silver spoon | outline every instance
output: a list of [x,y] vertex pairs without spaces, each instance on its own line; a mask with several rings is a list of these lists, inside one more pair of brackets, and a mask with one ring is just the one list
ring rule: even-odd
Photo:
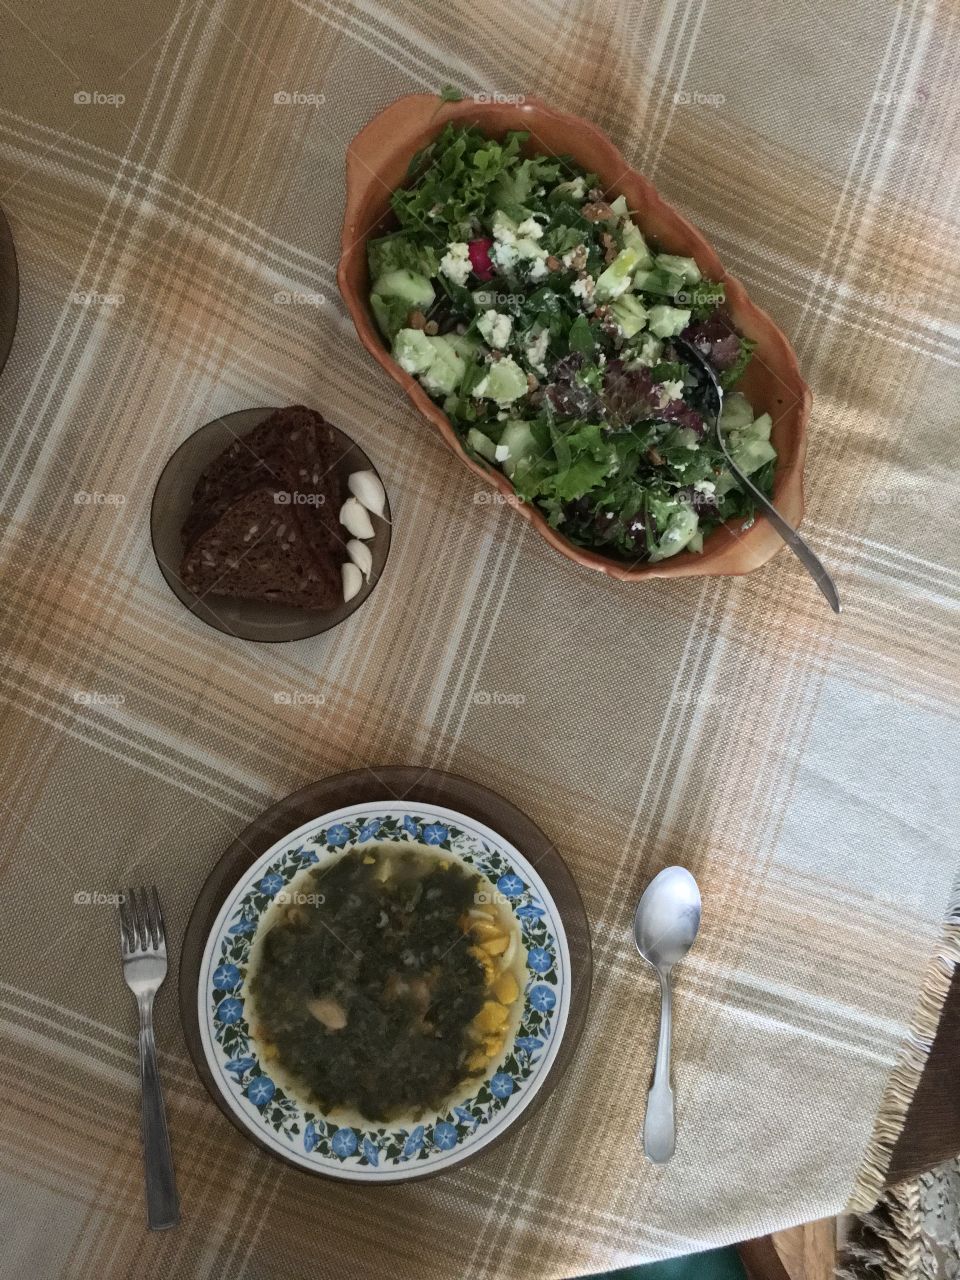
[[700,373],[706,378],[712,395],[716,402],[715,423],[715,434],[730,470],[741,486],[748,491],[785,542],[799,559],[816,583],[835,613],[842,612],[838,591],[829,572],[809,545],[768,499],[736,465],[727,447],[720,424],[720,417],[723,401],[723,391],[715,372],[703,354],[696,346],[685,339],[677,337],[672,340],[677,349],[689,358]]
[[664,868],[650,883],[639,900],[634,919],[634,936],[639,953],[658,972],[661,995],[661,1018],[653,1082],[648,1095],[643,1135],[645,1155],[656,1164],[670,1160],[675,1148],[675,1126],[673,1093],[670,1081],[671,1071],[672,998],[671,981],[672,968],[687,954],[697,935],[701,917],[701,897],[696,881],[689,871],[679,865]]

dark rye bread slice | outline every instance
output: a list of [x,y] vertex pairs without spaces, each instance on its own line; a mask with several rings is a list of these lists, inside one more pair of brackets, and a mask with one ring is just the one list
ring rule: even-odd
[[306,535],[314,536],[317,553],[331,554],[339,537],[338,513],[346,495],[339,474],[340,451],[334,430],[319,413],[302,406],[292,406],[274,412],[250,433],[235,440],[207,466],[195,486],[190,510],[183,531],[184,545],[189,545],[203,530],[210,527],[239,496],[253,488],[267,485],[291,495],[291,504],[302,514],[311,513]]
[[328,558],[320,559],[311,552],[288,505],[277,503],[274,489],[262,486],[238,498],[211,526],[198,536],[183,558],[180,575],[185,586],[199,596],[226,596],[307,608],[330,609],[342,599],[339,566]]
[[[283,438],[288,410],[280,410],[272,414],[250,433],[236,439],[207,466],[197,481],[192,495],[191,506],[183,531],[184,544],[188,546],[204,528],[209,528],[239,496],[257,486],[273,484],[282,489],[286,484],[282,464]],[[296,407],[295,412],[310,412]]]
[[317,557],[325,559],[332,557],[339,562],[345,560],[345,544],[349,536],[339,521],[339,511],[348,494],[339,469],[342,451],[333,428],[319,414],[303,409],[308,418],[291,419],[284,440],[284,472],[292,499],[291,504],[298,516],[309,546]]

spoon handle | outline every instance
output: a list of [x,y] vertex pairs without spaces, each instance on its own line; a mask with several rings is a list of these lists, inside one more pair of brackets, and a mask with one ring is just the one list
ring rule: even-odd
[[675,1148],[675,1125],[673,1092],[670,1082],[671,1039],[672,1033],[672,993],[669,975],[659,971],[661,998],[660,1027],[653,1083],[648,1095],[643,1135],[645,1155],[654,1163],[665,1163],[673,1156]]

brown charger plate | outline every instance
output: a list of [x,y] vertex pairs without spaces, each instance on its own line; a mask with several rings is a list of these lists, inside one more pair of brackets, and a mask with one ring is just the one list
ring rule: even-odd
[[1,208],[0,210],[0,372],[2,372],[12,346],[18,316],[19,298],[19,273],[14,243],[9,224]]
[[[369,579],[349,602],[342,601],[329,610],[307,609],[223,596],[198,596],[182,582],[179,572],[184,550],[180,534],[190,509],[195,485],[205,468],[237,439],[248,435],[277,409],[260,407],[235,411],[206,423],[186,438],[168,460],[157,482],[151,507],[151,536],[155,555],[163,577],[182,604],[205,623],[226,634],[249,641],[275,643],[311,638],[335,627],[364,604],[383,574],[390,547],[392,527],[388,495],[383,519],[371,516],[376,533],[370,544],[373,562]],[[334,432],[341,455],[336,466],[345,485],[350,472],[365,470],[380,474],[364,450],[340,429],[329,423]],[[344,545],[350,536],[344,529]]]
[[[304,787],[273,805],[243,831],[220,858],[199,893],[184,936],[179,971],[180,1016],[188,1050],[202,1082],[221,1110],[242,1134],[278,1160],[283,1160],[237,1120],[221,1093],[209,1069],[200,1036],[197,995],[204,947],[224,900],[242,873],[279,839],[306,822],[344,806],[374,800],[405,800],[442,805],[482,822],[510,841],[537,869],[554,899],[565,929],[571,964],[571,998],[567,1022],[557,1055],[531,1103],[503,1133],[453,1168],[457,1169],[513,1136],[554,1090],[577,1048],[587,1018],[592,978],[591,942],[587,917],[577,885],[554,844],[528,817],[499,795],[467,779],[438,771],[407,766],[375,766],[333,776]],[[382,1180],[383,1186],[407,1179]],[[318,1169],[315,1176],[333,1179]],[[426,1177],[442,1176],[443,1169]]]

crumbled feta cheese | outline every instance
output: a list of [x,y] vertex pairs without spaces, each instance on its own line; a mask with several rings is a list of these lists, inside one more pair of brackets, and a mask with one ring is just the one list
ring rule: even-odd
[[531,264],[529,271],[529,280],[537,280],[543,278],[549,273],[545,258],[537,258]]
[[512,221],[502,211],[496,210],[492,219],[492,232],[495,240],[504,244],[515,244],[517,236]]
[[505,461],[509,456],[509,450],[508,446],[499,443],[495,448],[495,460],[499,462]]
[[439,270],[453,282],[461,286],[465,285],[472,269],[469,254],[469,245],[464,242],[455,242],[448,245],[447,251],[442,258]]
[[715,492],[716,488],[716,483],[708,480],[703,480],[694,483],[693,488],[698,492],[705,494],[711,494]]
[[527,218],[518,225],[517,232],[518,236],[526,237],[535,240],[539,240],[543,234],[543,228],[532,216]]
[[682,394],[684,385],[682,380],[669,380],[658,385],[657,390],[659,408],[664,408],[672,402],[682,397]]
[[537,373],[546,374],[545,358],[549,339],[549,332],[546,328],[530,338],[529,335],[524,345],[524,353],[529,364]]
[[585,264],[588,253],[587,247],[581,243],[562,255],[562,261],[564,265],[569,268],[579,269]]
[[512,329],[512,318],[492,309],[484,312],[477,321],[477,329],[491,347],[502,351],[508,344]]
[[585,311],[591,311],[595,309],[593,298],[595,283],[594,279],[587,274],[574,281],[570,288],[571,292],[580,299]]
[[519,255],[514,241],[498,240],[492,247],[489,255],[492,261],[499,267],[505,270],[511,269],[518,262]]

